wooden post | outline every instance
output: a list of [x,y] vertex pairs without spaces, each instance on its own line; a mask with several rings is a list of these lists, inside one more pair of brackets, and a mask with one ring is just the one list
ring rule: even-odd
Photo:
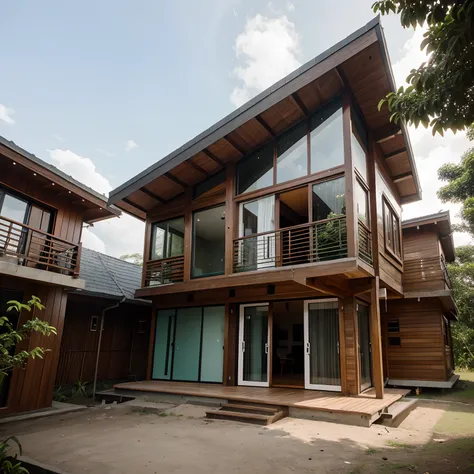
[[228,386],[236,386],[235,376],[237,329],[238,325],[237,312],[237,305],[230,303],[226,303],[226,307],[224,335],[224,356],[223,379],[223,385]]
[[377,190],[376,167],[376,159],[375,142],[371,132],[369,136],[368,165],[369,200],[370,218],[370,224],[372,243],[372,251],[373,267],[375,271],[375,275],[379,276],[379,241],[378,228],[377,205]]
[[229,275],[233,273],[234,255],[234,241],[235,219],[235,206],[234,202],[235,186],[235,176],[236,168],[235,163],[232,162],[227,165],[226,170],[225,193],[226,191],[225,214],[225,222],[226,226],[225,235],[225,275]]
[[184,270],[183,281],[188,283],[191,279],[192,241],[193,228],[192,215],[192,190],[190,187],[185,193],[185,200],[186,198],[184,217]]
[[377,276],[372,279],[371,299],[370,324],[370,334],[372,353],[372,374],[374,389],[375,387],[376,398],[382,399],[384,395],[384,381],[383,374],[382,351],[381,326],[379,300],[379,291],[380,287],[379,282],[379,277]]
[[144,241],[143,263],[142,274],[142,281],[141,286],[142,288],[146,286],[146,280],[147,264],[150,259],[151,235],[151,222],[147,219],[145,228]]
[[152,376],[152,369],[153,361],[154,347],[156,327],[157,313],[157,309],[155,303],[156,302],[152,302],[152,311],[150,328],[149,341],[148,354],[147,369],[146,376],[146,380],[151,380]]

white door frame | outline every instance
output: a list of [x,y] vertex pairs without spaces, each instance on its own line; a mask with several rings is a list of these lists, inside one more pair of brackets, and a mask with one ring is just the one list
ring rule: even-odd
[[270,351],[271,349],[269,317],[268,319],[267,338],[266,352],[267,350],[267,380],[262,382],[252,381],[245,381],[243,378],[243,355],[245,350],[244,331],[244,310],[248,307],[260,307],[267,306],[269,309],[269,303],[256,303],[254,304],[246,304],[240,305],[239,312],[239,338],[238,361],[238,385],[265,387],[269,387],[269,376],[271,368],[270,365]]
[[[333,385],[311,384],[310,379],[310,362],[311,344],[309,340],[309,304],[314,303],[338,302],[338,298],[327,298],[323,299],[304,300],[304,334],[305,354],[304,358],[305,384],[305,389],[332,391],[341,391],[341,385]],[[338,362],[340,365],[340,354],[338,349]],[[338,333],[338,348],[340,343],[339,338],[339,330]],[[337,313],[337,318],[340,316]],[[339,319],[338,321],[338,327],[339,325]]]

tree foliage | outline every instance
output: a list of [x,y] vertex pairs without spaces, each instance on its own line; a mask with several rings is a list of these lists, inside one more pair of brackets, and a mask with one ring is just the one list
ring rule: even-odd
[[[45,336],[49,336],[57,333],[55,328],[37,317],[34,317],[25,322],[22,326],[17,329],[13,327],[8,316],[0,316],[0,386],[10,370],[17,367],[24,365],[29,358],[43,358],[47,350],[41,347],[36,347],[29,350],[16,351],[17,344],[29,337],[31,333],[39,333]],[[29,312],[37,310],[42,311],[44,308],[39,297],[33,296],[27,303],[23,303],[13,300],[7,302],[7,312],[20,312],[25,311]]]
[[[474,146],[463,154],[460,164],[455,164],[449,163],[442,166],[438,171],[438,176],[440,180],[447,182],[447,184],[441,187],[438,191],[438,197],[443,202],[453,202],[462,204],[460,215],[462,219],[462,223],[456,227],[456,230],[468,232],[474,235]],[[470,126],[467,135],[470,140],[474,140],[474,126]]]
[[474,368],[474,313],[472,309],[474,308],[474,246],[461,246],[456,249],[456,261],[448,266],[449,274],[452,282],[455,300],[458,310],[458,322],[452,326],[453,346],[456,367],[461,368]]
[[374,12],[379,12],[383,15],[391,13],[399,14],[401,23],[404,28],[428,27],[420,47],[428,54],[427,60],[416,69],[412,69],[406,80],[408,87],[400,87],[397,92],[389,93],[379,104],[379,109],[386,104],[391,115],[390,120],[397,122],[402,119],[417,126],[421,123],[426,127],[432,126],[433,135],[439,132],[442,136],[444,131],[450,129],[455,132],[474,123],[474,43],[473,39],[474,29],[474,0],[378,0],[372,6]]

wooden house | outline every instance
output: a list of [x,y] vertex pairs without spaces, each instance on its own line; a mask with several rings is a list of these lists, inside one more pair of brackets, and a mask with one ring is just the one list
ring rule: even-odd
[[79,381],[90,383],[96,381],[140,380],[146,377],[151,313],[151,301],[135,298],[134,293],[140,286],[142,270],[140,266],[83,247],[81,255],[79,277],[85,281],[85,287],[68,293],[63,334],[55,383],[59,386],[71,385]]
[[[173,152],[111,192],[108,202],[146,222],[142,284],[135,295],[152,300],[153,312],[147,381],[141,384],[120,384],[120,390],[135,389],[270,403],[324,411],[349,411],[372,419],[403,395],[384,388],[382,321],[380,313],[379,296],[393,300],[404,297],[404,271],[401,205],[422,199],[417,170],[405,126],[391,123],[387,109],[378,110],[378,102],[395,86],[382,28],[377,18],[304,65]],[[342,402],[341,396],[361,396],[365,402],[356,397]],[[333,399],[320,395],[318,391],[332,392]]]
[[[2,315],[6,314],[7,301],[12,300],[26,301],[33,295],[39,297],[47,309],[33,314],[44,319],[57,329],[57,336],[43,337],[36,334],[18,345],[17,350],[40,345],[49,350],[43,359],[29,360],[25,367],[14,370],[2,386],[0,400],[0,415],[48,407],[51,403],[67,302],[67,291],[84,288],[84,280],[79,279],[82,229],[84,223],[91,223],[118,215],[120,211],[107,205],[106,198],[52,166],[0,136],[0,310]],[[8,313],[13,325],[24,323],[32,314],[24,312],[20,314]]]

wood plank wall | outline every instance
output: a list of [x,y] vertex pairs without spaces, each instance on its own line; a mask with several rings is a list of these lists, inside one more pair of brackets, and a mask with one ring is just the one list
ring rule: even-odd
[[[405,380],[422,380],[439,381],[446,380],[445,359],[445,349],[442,330],[442,305],[436,298],[424,298],[419,301],[415,299],[397,300],[389,300],[387,313],[382,307],[382,315],[387,358],[388,377],[392,379]],[[390,320],[399,320],[400,333],[388,333],[387,326]],[[388,336],[400,337],[401,343],[399,347],[389,345]]]
[[[124,303],[119,307],[106,312],[102,337],[98,380],[116,380],[129,378],[139,380],[146,378],[146,373],[151,314],[151,307]],[[94,375],[98,342],[100,330],[91,331],[91,322],[92,316],[97,316],[99,327],[102,310],[116,303],[112,300],[106,301],[88,297],[76,298],[68,301],[65,318],[64,332],[61,345],[58,369],[55,382],[56,385],[68,385],[80,380],[84,382],[92,382]],[[138,321],[145,321],[144,332],[138,332]]]
[[[18,350],[29,349],[40,346],[48,350],[43,359],[30,359],[24,368],[14,370],[12,376],[7,407],[0,409],[0,414],[32,410],[51,406],[55,377],[59,356],[59,351],[63,330],[67,299],[67,294],[62,288],[43,285],[18,279],[14,279],[0,275],[0,287],[9,289],[22,290],[25,302],[33,295],[38,296],[46,307],[43,312],[35,311],[34,315],[46,321],[57,329],[57,335],[48,337],[35,334],[28,340],[24,340],[18,346]],[[26,312],[21,312],[19,325],[27,321],[33,314]]]
[[345,355],[341,365],[344,365],[345,369],[345,393],[347,394],[356,395],[360,393],[358,345],[358,325],[356,307],[356,299],[353,297],[343,298],[343,310],[344,338],[341,342],[344,346],[342,353]]

